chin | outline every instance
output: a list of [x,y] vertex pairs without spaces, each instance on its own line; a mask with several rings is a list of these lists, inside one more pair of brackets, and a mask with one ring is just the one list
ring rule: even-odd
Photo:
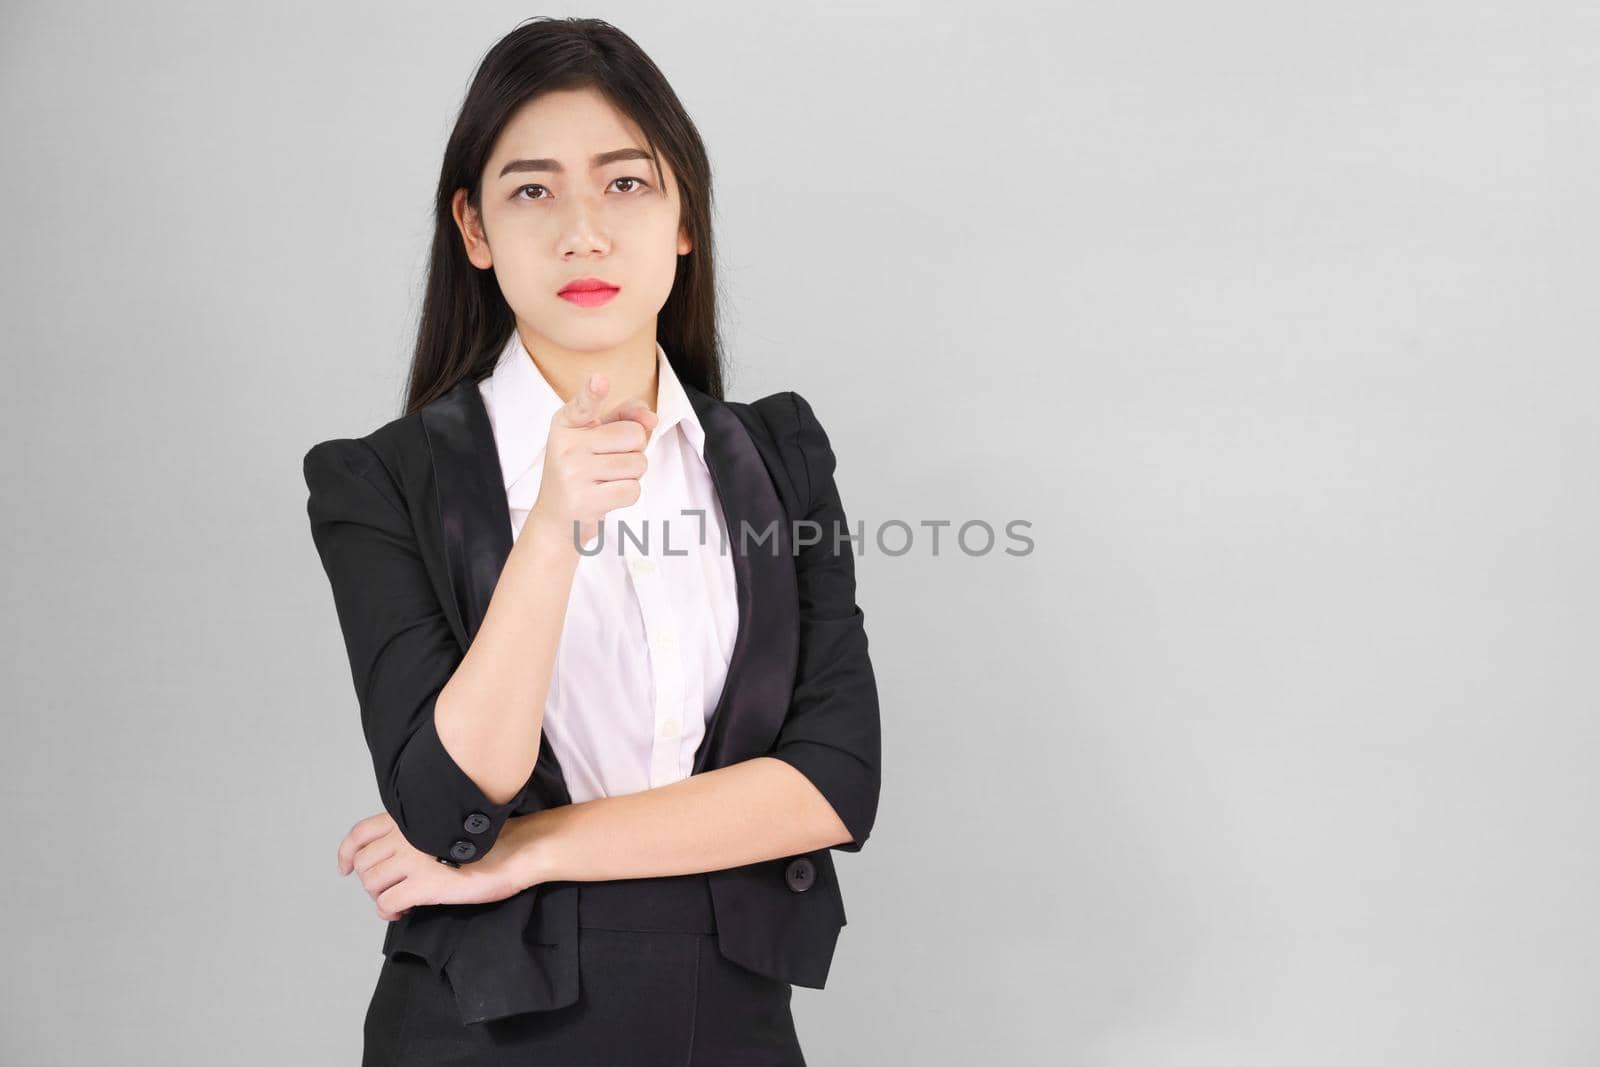
[[[569,321],[545,334],[551,341],[571,351],[604,351],[621,345],[637,334],[642,327],[631,324],[622,324],[617,318],[604,322],[597,320],[577,325]],[[601,309],[580,309],[590,313]]]

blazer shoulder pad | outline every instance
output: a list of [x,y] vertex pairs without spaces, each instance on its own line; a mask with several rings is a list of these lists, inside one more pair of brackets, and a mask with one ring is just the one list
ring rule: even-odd
[[408,456],[427,457],[427,444],[419,415],[414,413],[391,420],[361,437],[333,438],[313,444],[303,457],[302,469],[309,485],[315,468],[331,464],[337,469],[360,476],[377,485],[387,485],[392,492],[403,497]]
[[767,395],[748,405],[759,413],[788,469],[796,490],[807,504],[804,513],[810,513],[825,482],[834,475],[835,457],[827,436],[806,399],[796,391],[783,391]]

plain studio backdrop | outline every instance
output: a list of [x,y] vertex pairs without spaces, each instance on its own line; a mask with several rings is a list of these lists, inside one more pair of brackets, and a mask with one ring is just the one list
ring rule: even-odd
[[[299,460],[314,441],[363,434],[399,414],[443,142],[473,70],[492,42],[532,14],[600,15],[637,38],[681,94],[712,152],[732,399],[798,389],[832,434],[846,509],[869,533],[857,569],[884,713],[884,797],[871,844],[839,862],[848,916],[827,990],[795,989],[801,1041],[814,1065],[1036,1064],[1111,1067],[1590,1065],[1600,1061],[1597,522],[1596,209],[1600,18],[1591,4],[1363,2],[1351,4],[609,5],[548,11],[507,4],[7,4],[0,13],[6,527],[0,1061],[10,1064],[353,1064],[384,930],[358,880],[335,875],[338,839],[379,807],[329,589],[309,536]],[[973,519],[997,529],[995,549],[963,553],[952,534]],[[1032,552],[1007,555],[1009,521],[1026,521]]]

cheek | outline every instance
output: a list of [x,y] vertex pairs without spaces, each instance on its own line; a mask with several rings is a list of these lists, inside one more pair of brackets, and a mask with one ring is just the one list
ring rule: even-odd
[[495,268],[504,274],[507,280],[537,280],[541,271],[548,271],[550,267],[548,251],[551,247],[552,237],[533,226],[513,220],[511,225],[503,225],[493,233],[492,248]]
[[670,212],[654,226],[650,244],[651,249],[659,249],[659,262],[669,277],[675,272],[679,258],[678,247],[680,224],[676,212]]
[[644,281],[650,290],[652,299],[659,302],[664,302],[671,290],[676,274],[678,257],[675,244],[667,243],[658,245],[663,251],[653,251],[646,268]]
[[510,241],[506,245],[496,249],[493,268],[502,289],[526,293],[531,293],[541,289],[544,281],[544,274],[536,265],[526,243]]

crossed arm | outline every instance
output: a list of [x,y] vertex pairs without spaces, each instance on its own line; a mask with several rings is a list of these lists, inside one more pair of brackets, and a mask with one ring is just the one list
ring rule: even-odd
[[560,806],[513,819],[512,831],[529,884],[553,880],[587,881],[690,874],[743,865],[850,842],[851,834],[818,790],[793,767],[776,758],[758,757],[640,792]]
[[381,917],[391,920],[416,905],[484,903],[502,899],[542,882],[587,881],[680,875],[723,869],[830,847],[851,847],[852,835],[814,784],[785,760],[762,756],[636,793],[562,805],[507,819],[492,849],[481,860],[453,870],[408,843],[385,812],[359,822],[339,844],[338,869],[342,876],[357,870]]

